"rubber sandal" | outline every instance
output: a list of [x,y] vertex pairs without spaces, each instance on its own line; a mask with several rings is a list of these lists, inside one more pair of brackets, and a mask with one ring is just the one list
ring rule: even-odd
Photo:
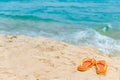
[[85,71],[89,69],[90,68],[95,65],[96,62],[94,58],[93,59],[87,58],[86,58],[82,60],[81,65],[80,64],[77,68],[77,70],[81,71]]
[[107,65],[105,61],[104,60],[100,60],[96,62],[96,73],[99,74],[106,74],[107,69]]

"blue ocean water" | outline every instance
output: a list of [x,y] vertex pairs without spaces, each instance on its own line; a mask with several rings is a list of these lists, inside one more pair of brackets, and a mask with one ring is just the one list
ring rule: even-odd
[[0,34],[20,34],[32,36],[44,36],[52,38],[61,41],[67,42],[76,45],[81,45],[85,46],[87,45],[91,45],[97,48],[102,52],[107,54],[120,55],[120,0],[0,0]]

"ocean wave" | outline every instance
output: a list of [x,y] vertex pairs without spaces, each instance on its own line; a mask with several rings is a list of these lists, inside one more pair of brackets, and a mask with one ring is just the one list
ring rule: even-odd
[[[109,53],[116,55],[114,54],[118,54],[120,52],[119,48],[120,50],[120,40],[116,40],[107,36],[103,35],[102,35],[96,31],[94,30],[88,30],[86,31],[76,32],[75,36],[76,34],[74,41],[75,39],[75,43],[81,45],[81,44],[86,45],[93,45],[93,46],[98,48],[98,49],[104,53],[111,54]],[[82,42],[84,43],[81,43]]]
[[[12,20],[8,23],[7,23],[8,25],[5,24],[6,20],[2,20],[4,21],[0,23],[1,25],[0,27],[1,31],[0,29],[0,34],[10,34],[14,35],[17,34],[18,36],[18,34],[22,35],[20,34],[31,36],[42,36],[49,37],[55,39],[59,41],[62,41],[76,45],[85,46],[91,45],[97,48],[102,52],[107,54],[120,55],[119,53],[120,51],[120,40],[115,39],[104,34],[101,34],[101,33],[93,28],[87,27],[86,28],[80,27],[68,26],[68,25],[66,26],[62,24],[56,23],[38,22],[38,23],[30,21],[31,22],[24,21],[20,20],[22,21],[16,21],[15,23],[14,19],[12,22]],[[104,33],[103,26],[103,28],[100,28],[103,32]],[[108,32],[107,30],[106,34]]]

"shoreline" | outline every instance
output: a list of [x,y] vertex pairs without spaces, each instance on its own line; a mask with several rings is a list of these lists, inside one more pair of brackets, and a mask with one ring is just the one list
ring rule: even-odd
[[[120,61],[120,57],[113,57],[105,54],[101,54],[100,51],[90,46],[75,46],[67,43],[61,42],[56,41],[52,39],[41,37],[31,37],[20,35],[15,36],[11,35],[0,35],[0,71],[1,69],[0,75],[0,79],[3,80],[47,80],[89,80],[87,79],[94,80],[119,80],[120,78],[120,65],[118,62]],[[77,71],[76,68],[80,63],[83,58],[87,58],[85,57],[94,58],[98,60],[105,59],[108,65],[108,68],[107,73],[105,76],[96,74],[96,72],[95,67],[93,67],[87,71],[83,72]],[[87,78],[86,76],[87,74]]]

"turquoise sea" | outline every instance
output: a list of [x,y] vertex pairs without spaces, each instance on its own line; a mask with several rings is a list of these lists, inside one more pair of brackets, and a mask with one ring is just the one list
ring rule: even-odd
[[89,45],[91,45],[98,49],[105,54],[120,55],[120,0],[0,0],[0,34],[14,34],[12,35],[19,34],[33,36],[43,36],[52,38],[57,40],[62,41],[76,45],[84,46]]

